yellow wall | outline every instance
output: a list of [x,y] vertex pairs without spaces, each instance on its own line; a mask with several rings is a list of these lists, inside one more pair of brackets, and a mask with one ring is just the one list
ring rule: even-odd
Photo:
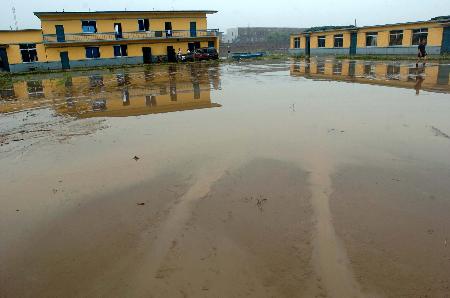
[[150,31],[161,31],[165,30],[165,22],[172,22],[172,30],[190,30],[190,22],[197,22],[197,30],[207,30],[207,22],[206,13],[186,14],[176,16],[172,14],[153,14],[149,13],[135,14],[119,14],[100,14],[96,15],[90,14],[77,14],[46,16],[41,16],[41,19],[43,34],[56,34],[55,25],[63,25],[65,33],[66,34],[82,33],[82,20],[95,20],[98,33],[107,33],[114,32],[114,23],[121,23],[123,32],[133,32],[138,31],[138,19],[149,19],[150,23]]
[[38,60],[44,62],[46,61],[45,48],[42,42],[42,34],[40,30],[20,30],[16,31],[0,31],[0,44],[8,44],[7,50],[8,60],[10,64],[22,63],[21,52],[20,54],[19,44],[24,43],[32,43],[36,44],[36,48],[38,56]]
[[[390,31],[395,30],[403,30],[403,46],[412,46],[412,29],[428,28],[428,33],[427,46],[441,46],[442,44],[443,29],[442,25],[432,22],[423,22],[425,23],[389,25],[374,27],[366,27],[358,29],[357,42],[357,47],[362,48],[366,47],[366,32],[378,32],[378,38],[377,47],[389,47],[389,39]],[[350,45],[350,31],[326,31],[322,32],[315,32],[311,34],[311,48],[317,48],[317,36],[326,36],[326,48],[332,48],[334,44],[333,37],[336,34],[344,34],[344,48],[348,48]],[[291,48],[293,48],[293,42],[291,36]],[[305,38],[303,34],[301,38]]]
[[321,36],[325,36],[325,48],[334,48],[334,36],[337,35],[342,34],[343,36],[343,47],[346,48],[350,47],[350,32],[340,31],[331,31],[329,32],[319,32],[311,34],[311,48],[318,48],[318,37]]
[[[187,52],[189,42],[160,42],[158,43],[147,43],[131,44],[127,44],[127,51],[128,57],[140,57],[143,55],[142,50],[143,47],[150,47],[152,51],[152,55],[156,56],[160,56],[167,55],[167,47],[172,45],[177,53],[179,48],[183,53]],[[81,60],[86,59],[85,54],[85,46],[70,46],[72,47],[54,48],[47,48],[47,53],[48,61],[60,61],[60,52],[67,51],[69,56],[69,60]],[[95,46],[100,46],[100,58],[114,58],[113,43],[108,45],[92,45]],[[204,41],[200,43],[201,47],[208,47],[208,41]],[[216,40],[216,44],[218,44],[217,39]]]
[[419,24],[404,24],[385,26],[375,27],[371,27],[363,28],[358,31],[358,47],[361,48],[366,47],[366,32],[378,32],[378,47],[389,47],[389,39],[390,31],[397,30],[403,30],[403,46],[412,46],[412,30],[417,29],[424,28],[428,28],[428,33],[427,46],[441,46],[442,42],[443,28],[441,25],[434,23],[423,23]]

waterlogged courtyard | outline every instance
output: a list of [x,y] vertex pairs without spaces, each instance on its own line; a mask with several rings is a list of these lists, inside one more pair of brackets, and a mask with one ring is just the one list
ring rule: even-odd
[[450,292],[450,65],[431,63],[417,69],[414,62],[394,63],[324,59],[185,64],[5,77],[0,83],[0,297],[381,297],[446,297]]

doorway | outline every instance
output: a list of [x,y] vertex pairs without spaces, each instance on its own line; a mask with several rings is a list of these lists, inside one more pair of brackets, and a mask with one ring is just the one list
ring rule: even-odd
[[67,51],[63,52],[60,52],[61,63],[62,69],[70,69],[70,63],[68,53]]
[[349,54],[352,55],[356,55],[357,41],[357,34],[356,32],[352,32],[351,35],[350,52]]
[[305,54],[306,56],[310,56],[310,36],[306,36],[306,41]]
[[166,37],[172,37],[173,32],[172,31],[172,23],[170,22],[165,22],[165,25]]
[[116,41],[118,39],[122,39],[123,37],[122,28],[121,23],[115,23],[114,25],[114,29]]
[[62,25],[55,25],[57,40],[57,42],[65,42],[65,37],[64,26]]
[[144,64],[148,64],[152,63],[152,52],[150,47],[144,47],[142,48],[143,56],[143,60]]
[[450,53],[450,25],[449,27],[445,27],[443,30],[443,38],[441,50],[441,54],[446,54]]
[[10,71],[10,69],[7,55],[6,48],[0,48],[0,71]]
[[168,62],[176,62],[176,54],[175,50],[173,46],[167,46],[167,56]]

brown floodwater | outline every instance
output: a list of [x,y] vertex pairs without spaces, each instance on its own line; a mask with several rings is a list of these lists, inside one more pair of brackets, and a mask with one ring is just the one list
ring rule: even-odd
[[378,62],[323,59],[169,65],[4,77],[0,82],[0,297],[396,297],[449,297],[450,291],[450,65],[433,63],[416,69],[414,62]]

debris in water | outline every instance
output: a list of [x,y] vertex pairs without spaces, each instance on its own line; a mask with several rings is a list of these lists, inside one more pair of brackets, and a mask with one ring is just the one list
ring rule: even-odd
[[137,156],[135,156],[132,158],[136,161],[138,161],[140,158]]
[[263,212],[263,207],[264,203],[269,199],[263,198],[261,195],[260,198],[257,199],[257,205],[261,212],[262,210]]
[[431,128],[437,137],[438,136],[443,137],[449,139],[450,139],[450,136],[447,134],[443,132],[439,129],[433,126]]

